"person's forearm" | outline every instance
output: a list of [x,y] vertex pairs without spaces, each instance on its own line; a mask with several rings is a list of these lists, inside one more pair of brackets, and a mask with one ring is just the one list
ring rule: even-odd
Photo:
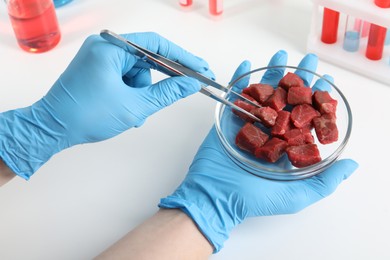
[[213,253],[213,247],[198,229],[193,220],[180,210],[176,209],[160,209],[157,213],[130,232],[96,258],[96,260],[101,260],[108,259],[112,260],[121,259],[135,259],[139,260],[146,259],[157,259],[162,260],[167,259],[171,260],[178,259],[206,259]]
[[9,167],[5,164],[1,158],[0,159],[0,187],[8,182],[13,178],[16,176]]

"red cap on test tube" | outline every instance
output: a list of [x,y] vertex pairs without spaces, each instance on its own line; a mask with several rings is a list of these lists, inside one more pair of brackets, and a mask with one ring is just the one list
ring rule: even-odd
[[220,15],[223,11],[223,0],[209,0],[209,10],[212,15]]
[[179,0],[179,4],[183,6],[188,6],[192,5],[192,2],[194,1],[190,0]]
[[336,42],[337,40],[338,29],[339,21],[339,12],[333,10],[328,8],[324,8],[323,19],[322,28],[321,41],[325,43],[331,44]]
[[387,28],[375,24],[371,24],[368,39],[366,53],[366,57],[372,60],[379,60],[382,58],[385,40],[386,38]]

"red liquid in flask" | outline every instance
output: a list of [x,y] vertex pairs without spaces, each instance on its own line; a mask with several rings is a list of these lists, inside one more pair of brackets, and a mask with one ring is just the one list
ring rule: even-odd
[[55,47],[58,43],[60,41],[61,35],[53,2],[52,0],[7,0],[8,11],[15,35],[19,45],[24,50],[30,52],[39,53],[47,51]]

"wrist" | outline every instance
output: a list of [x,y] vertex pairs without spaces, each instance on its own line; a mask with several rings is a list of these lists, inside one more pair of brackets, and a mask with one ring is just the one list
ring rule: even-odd
[[197,228],[193,221],[185,214],[181,211],[176,209],[160,209],[157,213],[139,225],[110,247],[94,259],[98,260],[109,259],[117,259],[121,257],[128,259],[181,259],[206,259],[212,254],[212,247]]
[[67,146],[64,136],[59,130],[61,126],[56,122],[39,101],[32,106],[8,111],[0,114],[0,156],[8,167],[17,175],[27,180],[40,167],[53,155]]
[[195,188],[200,184],[193,180],[188,180],[188,175],[187,178],[181,186],[171,195],[160,200],[159,208],[176,208],[181,210],[189,216],[196,224],[198,228],[214,248],[214,254],[221,250],[225,241],[227,240],[232,229],[242,221],[235,212],[235,206],[229,204],[233,203],[230,195],[220,191],[216,191],[212,184],[206,184],[207,188],[205,188],[204,182],[199,190]]
[[15,173],[13,173],[9,167],[5,164],[1,158],[0,159],[0,187],[11,180],[13,178],[16,176]]

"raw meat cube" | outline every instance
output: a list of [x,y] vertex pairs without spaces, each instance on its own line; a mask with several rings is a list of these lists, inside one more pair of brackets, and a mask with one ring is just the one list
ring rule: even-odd
[[293,108],[291,112],[291,119],[295,127],[300,128],[306,127],[307,126],[311,123],[313,118],[320,116],[320,113],[311,106],[312,105],[306,104],[301,104],[303,105],[298,105]]
[[274,93],[274,89],[271,85],[258,83],[256,84],[252,84],[248,86],[250,87],[245,88],[242,93],[249,95],[252,97],[261,104],[265,101]]
[[[234,101],[234,104],[240,107],[249,112],[250,111],[256,108],[255,106],[247,102],[240,99],[236,99],[238,100]],[[233,109],[233,112],[237,112],[237,110]]]
[[241,97],[242,96],[246,98],[256,104],[259,104],[253,97],[247,94],[243,93],[241,93]]
[[321,144],[327,144],[332,143],[338,140],[338,129],[336,123],[336,118],[334,114],[324,114],[320,117],[317,117],[313,119],[314,128],[318,139]]
[[264,144],[269,138],[269,136],[261,130],[261,129],[250,123],[246,123],[240,130],[237,135],[235,141],[236,145],[240,148],[253,154],[254,154],[255,150],[264,145]]
[[312,134],[311,133],[310,129],[306,128],[301,128],[303,129],[298,128],[294,128],[286,132],[287,133],[283,136],[285,141],[287,141],[288,145],[295,146],[310,143],[314,143],[314,138]]
[[284,135],[290,128],[290,112],[284,110],[280,110],[282,111],[279,111],[274,125],[271,130],[271,135],[280,137]]
[[304,87],[304,83],[302,79],[296,74],[291,72],[288,72],[280,81],[278,85],[280,87],[281,87],[287,91],[292,87]]
[[268,127],[272,127],[275,123],[277,116],[278,116],[278,112],[277,112],[273,109],[270,107],[260,107],[262,108],[257,108],[251,111],[251,113],[252,113],[261,120],[264,126]]
[[313,119],[309,124],[305,125],[301,128],[299,129],[305,129],[310,131],[314,128],[313,121]]
[[273,95],[268,98],[263,104],[265,106],[269,106],[277,111],[280,111],[286,106],[287,102],[287,93],[283,88],[279,87],[274,91]]
[[286,148],[286,152],[290,161],[295,167],[299,168],[309,166],[316,163],[321,161],[320,153],[316,144],[303,144],[305,145],[294,146],[290,146]]
[[255,150],[255,156],[258,158],[263,159],[269,162],[273,163],[277,161],[283,154],[288,145],[287,146],[287,142],[283,140],[276,137],[274,137],[269,140],[262,146],[259,148]]
[[292,105],[305,104],[312,104],[312,92],[311,88],[307,87],[293,87],[288,90],[287,99],[287,103]]
[[313,105],[321,114],[330,113],[335,114],[336,112],[337,104],[337,100],[333,99],[327,91],[315,91],[313,95]]
[[[243,100],[239,99],[238,98],[235,102],[234,100],[234,104],[240,107],[249,112],[255,109],[256,107]],[[245,114],[237,110],[233,109],[232,108],[232,112],[236,115],[243,119],[245,121],[253,123],[254,121],[254,120]],[[243,94],[241,95],[256,103],[258,102],[253,99],[253,98],[245,94]]]

